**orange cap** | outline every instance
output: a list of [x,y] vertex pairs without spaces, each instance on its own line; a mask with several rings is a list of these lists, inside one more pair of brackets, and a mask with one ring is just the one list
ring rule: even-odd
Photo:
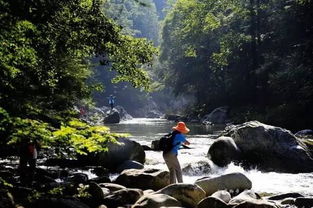
[[189,132],[191,130],[187,128],[185,123],[183,122],[178,122],[177,125],[172,128],[174,130],[176,130],[180,132],[185,134]]

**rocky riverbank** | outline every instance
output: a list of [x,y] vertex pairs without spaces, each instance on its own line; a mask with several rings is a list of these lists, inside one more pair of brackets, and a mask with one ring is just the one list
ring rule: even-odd
[[[236,172],[230,173],[224,173],[214,177],[210,176],[210,167],[200,166],[208,170],[205,178],[199,178],[195,182],[179,184],[169,184],[169,172],[164,170],[144,167],[146,157],[144,148],[138,143],[125,138],[120,138],[117,144],[109,144],[109,152],[89,155],[84,157],[80,157],[76,160],[58,159],[40,160],[36,172],[33,183],[24,184],[20,183],[17,158],[9,158],[0,162],[0,207],[23,207],[27,208],[52,207],[63,208],[80,207],[84,208],[127,207],[195,207],[203,208],[208,207],[216,208],[225,207],[280,207],[284,208],[295,207],[313,207],[313,196],[296,193],[286,193],[278,195],[273,195],[266,191],[257,193],[252,189],[253,183],[245,174]],[[218,164],[222,160],[226,165],[230,161],[244,162],[251,157],[248,153],[257,153],[256,155],[268,155],[270,160],[284,162],[282,158],[290,158],[284,161],[292,161],[289,167],[296,167],[298,172],[303,171],[311,161],[310,154],[302,144],[298,143],[299,137],[296,137],[288,131],[280,128],[266,125],[255,121],[229,127],[223,134],[223,136],[215,140],[210,149],[218,147],[218,151],[208,150],[212,160]],[[263,167],[279,170],[281,166],[278,162],[268,163],[266,159]],[[263,165],[264,160],[258,160],[248,161],[249,163],[256,162]],[[301,166],[297,166],[295,160],[301,160]],[[156,151],[152,148],[145,147],[151,151]],[[213,152],[219,156],[213,157]],[[297,181],[290,181],[291,185]]]
[[250,180],[244,175],[240,173],[235,173],[227,174],[212,178],[202,178],[198,180],[193,184],[169,184],[169,172],[156,169],[128,169],[121,172],[114,180],[109,178],[108,171],[102,167],[88,167],[97,177],[89,179],[87,174],[81,172],[79,173],[74,169],[67,169],[56,167],[48,169],[37,168],[35,179],[32,184],[27,186],[23,185],[18,182],[18,173],[16,169],[2,164],[1,169],[0,208],[6,208],[21,207],[28,208],[40,208],[44,207],[59,208],[103,208],[128,207],[137,208],[141,207],[152,208],[164,207],[217,208],[228,208],[232,207],[236,208],[255,207],[270,208],[279,207],[283,208],[300,207],[313,207],[313,198],[296,193],[289,193],[272,196],[263,196],[251,190],[252,184]]

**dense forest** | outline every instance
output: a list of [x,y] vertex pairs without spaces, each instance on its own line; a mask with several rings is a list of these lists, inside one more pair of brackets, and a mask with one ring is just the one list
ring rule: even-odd
[[197,99],[192,111],[196,114],[209,112],[219,106],[228,106],[235,122],[240,122],[255,119],[268,123],[293,129],[310,128],[312,124],[313,86],[313,64],[312,60],[313,50],[313,32],[312,15],[313,3],[309,0],[293,0],[289,1],[271,0],[266,1],[252,0],[248,1],[242,0],[227,1],[203,0],[178,0],[165,19],[162,32],[162,42],[160,56],[161,68],[158,72],[164,79],[167,87],[172,87],[176,95],[192,94]]
[[[288,128],[293,130],[310,128],[312,123],[313,85],[313,61],[312,1],[308,0],[293,0],[289,1],[271,0],[266,1],[252,0],[217,1],[211,0],[179,0],[175,1],[139,0],[130,1],[116,0],[103,1],[99,0],[47,1],[38,0],[20,1],[0,0],[0,33],[0,74],[0,131],[1,143],[16,142],[25,137],[43,137],[48,143],[55,142],[55,136],[46,136],[69,126],[74,133],[79,125],[84,125],[75,120],[77,112],[73,110],[75,105],[90,105],[94,97],[97,105],[105,105],[107,95],[114,93],[121,105],[129,105],[139,108],[149,106],[148,102],[152,97],[156,104],[175,111],[170,102],[188,97],[193,101],[185,109],[185,113],[197,117],[202,116],[221,106],[228,106],[234,123],[255,119],[263,122]],[[81,143],[80,139],[71,139],[72,144]],[[89,138],[87,132],[80,132],[84,138]],[[85,131],[92,131],[87,124]],[[69,140],[59,139],[65,143]]]

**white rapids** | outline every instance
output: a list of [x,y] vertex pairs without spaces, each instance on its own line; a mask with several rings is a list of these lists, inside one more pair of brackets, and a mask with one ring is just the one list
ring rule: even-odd
[[[295,192],[306,195],[313,196],[313,173],[303,173],[295,174],[271,172],[263,172],[257,169],[245,170],[241,167],[232,163],[225,168],[221,168],[213,164],[206,156],[209,148],[218,134],[218,131],[212,127],[196,124],[187,125],[191,130],[187,137],[191,144],[191,149],[181,149],[178,156],[183,172],[183,178],[185,183],[194,183],[197,179],[208,176],[212,177],[233,172],[240,172],[246,175],[252,182],[253,186],[253,190],[259,193],[278,194],[282,193]],[[124,121],[119,124],[109,125],[112,132],[129,133],[132,135],[130,139],[134,140],[143,145],[151,146],[151,141],[159,138],[170,131],[175,124],[164,119],[154,119],[138,118],[127,121]],[[146,151],[146,158],[145,167],[155,168],[168,170],[162,157],[162,153],[155,151]]]

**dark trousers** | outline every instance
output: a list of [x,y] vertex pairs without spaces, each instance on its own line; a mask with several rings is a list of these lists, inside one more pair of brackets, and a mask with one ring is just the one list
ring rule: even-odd
[[33,182],[36,166],[36,159],[21,157],[20,158],[19,170],[20,172],[20,180],[22,184],[29,185]]
[[163,157],[168,168],[170,173],[170,183],[176,183],[176,179],[178,183],[182,183],[183,182],[182,173],[181,167],[176,154],[172,153],[173,152],[169,152],[164,154],[163,153]]

